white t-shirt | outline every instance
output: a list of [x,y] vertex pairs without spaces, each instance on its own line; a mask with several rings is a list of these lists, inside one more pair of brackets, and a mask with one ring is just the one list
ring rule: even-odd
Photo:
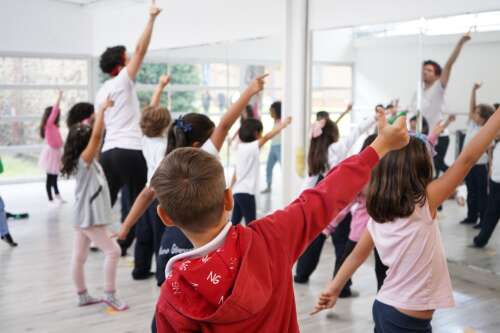
[[104,117],[106,129],[106,134],[102,151],[118,148],[137,150],[141,150],[141,141],[142,133],[139,126],[141,112],[134,81],[130,77],[126,68],[123,68],[117,76],[106,81],[99,90],[96,97],[95,106],[97,108],[105,101],[108,96],[114,101],[114,106],[107,110]]
[[[421,103],[421,107],[422,113],[428,122],[430,131],[442,120],[445,107],[445,89],[442,84],[438,78],[428,89],[422,89]],[[415,114],[417,107],[417,94],[415,93],[412,100],[412,104],[411,109]]]
[[492,164],[491,178],[494,182],[499,183],[500,183],[500,142],[497,142],[494,147],[493,151]]
[[142,152],[147,164],[148,171],[147,174],[147,184],[149,185],[152,178],[157,168],[165,156],[165,154],[167,147],[167,138],[163,137],[158,137],[150,138],[152,137],[142,136]]
[[233,188],[233,193],[247,193],[252,195],[256,195],[258,191],[259,173],[259,158],[260,152],[259,141],[256,140],[248,143],[241,142],[238,147],[236,167],[236,182]]
[[[473,139],[476,134],[480,131],[481,127],[471,120],[469,120],[466,135],[464,141],[464,147]],[[481,156],[476,163],[476,165],[483,165],[488,163],[488,156],[486,152],[481,155]]]

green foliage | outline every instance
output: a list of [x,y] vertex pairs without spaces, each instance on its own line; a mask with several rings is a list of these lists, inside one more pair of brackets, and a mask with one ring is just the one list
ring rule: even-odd
[[[201,75],[200,70],[198,66],[186,64],[180,65],[173,65],[171,69],[172,83],[177,84],[195,85],[199,85],[201,81]],[[172,93],[172,98],[171,111],[174,113],[180,113],[199,112],[198,108],[194,105],[196,101],[196,92],[187,91],[185,92],[176,92]]]
[[136,78],[137,83],[144,84],[152,84],[156,85],[158,82],[160,76],[168,73],[168,65],[159,63],[146,63],[142,65],[141,69],[137,75],[137,80]]

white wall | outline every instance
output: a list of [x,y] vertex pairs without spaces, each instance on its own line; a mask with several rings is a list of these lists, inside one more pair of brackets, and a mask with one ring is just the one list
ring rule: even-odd
[[77,54],[91,54],[90,16],[78,6],[47,0],[2,0],[0,4],[0,52],[24,53]]

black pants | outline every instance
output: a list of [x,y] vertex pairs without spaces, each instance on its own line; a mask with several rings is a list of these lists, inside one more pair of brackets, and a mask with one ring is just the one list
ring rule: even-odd
[[476,246],[480,247],[484,247],[488,242],[500,218],[500,183],[495,182],[490,179],[490,183],[487,207],[484,218],[481,222],[481,229],[479,234],[474,238],[474,242]]
[[375,300],[374,302],[372,311],[375,324],[374,333],[399,333],[404,332],[432,333],[431,320],[429,319],[421,319],[412,317],[402,313],[395,308]]
[[134,256],[134,268],[131,275],[135,278],[140,278],[146,276],[150,273],[153,256],[154,255],[157,259],[162,237],[165,227],[161,220],[157,214],[157,208],[158,202],[155,200],[148,208],[144,215],[141,218],[136,226],[135,232],[136,234],[136,240]]
[[387,266],[383,264],[376,248],[374,248],[375,267],[375,271],[377,282],[377,291],[381,291],[380,290],[386,277],[386,275],[388,268]]
[[467,189],[467,206],[468,210],[467,214],[467,218],[471,223],[476,222],[479,218],[482,222],[486,210],[487,200],[488,171],[486,164],[480,164],[473,167],[465,178],[465,181]]
[[[295,280],[298,282],[307,282],[310,276],[314,271],[318,265],[321,253],[326,237],[325,235],[321,234],[312,241],[308,247],[298,259],[296,267]],[[335,251],[336,257],[335,267],[340,267],[342,258],[348,241],[348,237],[350,230],[351,214],[348,214],[339,224],[331,236]],[[350,279],[344,288],[344,290],[349,288],[352,283]]]
[[445,162],[445,157],[448,149],[449,143],[449,137],[447,136],[440,136],[437,144],[435,147],[436,155],[433,157],[436,175],[437,178],[441,172],[445,173],[448,168],[448,167]]
[[57,195],[59,195],[58,184],[58,175],[51,174],[47,174],[46,179],[46,189],[49,201],[51,201],[53,200],[52,189],[54,190],[54,194]]
[[233,195],[234,201],[234,206],[231,220],[233,225],[240,224],[243,216],[247,225],[252,222],[256,219],[256,205],[255,196],[247,193],[237,193]]
[[[101,154],[100,162],[106,176],[110,192],[111,202],[113,206],[116,202],[118,193],[123,186],[127,186],[130,203],[133,203],[138,195],[143,189],[147,181],[147,164],[140,150],[133,150],[127,149],[115,148],[110,150],[106,151]],[[132,230],[125,240],[119,242],[123,252],[129,248],[133,242],[135,234]],[[128,206],[127,215],[130,208]],[[122,213],[122,223],[123,221],[123,211]]]

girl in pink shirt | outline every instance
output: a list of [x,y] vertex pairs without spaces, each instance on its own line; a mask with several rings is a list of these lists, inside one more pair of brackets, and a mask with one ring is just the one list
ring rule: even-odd
[[55,198],[62,203],[66,202],[60,197],[57,181],[61,166],[61,161],[63,142],[59,129],[60,111],[60,103],[63,94],[60,90],[56,103],[51,107],[47,107],[42,118],[40,129],[40,135],[42,139],[44,139],[46,144],[42,150],[39,161],[39,165],[46,173],[46,189],[49,201],[53,202],[52,188],[54,190]]
[[440,177],[434,180],[431,157],[425,143],[418,137],[411,137],[410,142],[405,148],[387,154],[373,171],[367,197],[367,208],[371,218],[358,244],[342,266],[335,278],[320,296],[314,313],[334,306],[343,285],[366,259],[375,246],[379,252],[381,261],[389,267],[385,281],[374,302],[373,311],[376,332],[406,332],[411,331],[432,332],[431,321],[434,310],[454,306],[452,288],[439,229],[435,218],[437,209],[454,191],[477,161],[490,145],[500,127],[500,113],[496,112],[465,147],[453,165]]

